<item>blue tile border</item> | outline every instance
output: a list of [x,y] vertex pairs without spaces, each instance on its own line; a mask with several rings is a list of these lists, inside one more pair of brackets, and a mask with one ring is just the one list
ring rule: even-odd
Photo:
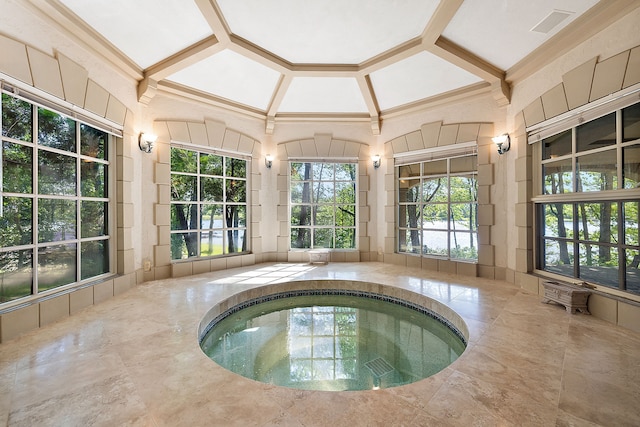
[[443,316],[427,308],[415,303],[399,298],[373,292],[361,291],[345,289],[310,289],[286,291],[267,295],[260,297],[247,300],[228,309],[214,318],[203,330],[199,338],[200,344],[212,328],[223,319],[232,315],[245,308],[266,302],[293,297],[303,296],[326,295],[336,295],[368,298],[396,304],[411,309],[428,316],[438,321],[451,330],[462,342],[466,348],[467,344],[466,338],[456,326]]

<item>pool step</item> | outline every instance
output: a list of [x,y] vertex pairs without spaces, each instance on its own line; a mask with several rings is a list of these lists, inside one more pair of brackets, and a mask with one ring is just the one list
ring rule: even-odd
[[391,372],[395,369],[383,358],[379,357],[365,363],[364,365],[372,372],[375,377],[381,377],[386,374]]

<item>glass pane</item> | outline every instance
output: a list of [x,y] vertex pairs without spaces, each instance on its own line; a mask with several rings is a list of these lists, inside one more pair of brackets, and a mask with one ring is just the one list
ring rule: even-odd
[[547,237],[573,238],[573,205],[571,204],[554,203],[554,204],[541,205],[544,213],[544,226],[543,235]]
[[32,243],[32,199],[28,198],[8,197],[4,196],[2,200],[3,206],[3,214],[0,218],[0,247],[6,247],[29,244]]
[[640,102],[631,106],[627,107],[622,110],[623,132],[622,138],[623,142],[640,139]]
[[355,186],[355,182],[336,182],[335,187],[335,197],[336,203],[353,204],[356,202]]
[[38,176],[39,194],[66,195],[76,195],[76,159],[72,157],[43,150],[38,150],[38,157],[39,164],[38,171]]
[[421,248],[420,231],[416,229],[406,230],[402,228],[399,232],[399,252],[419,254]]
[[568,193],[573,191],[573,181],[572,164],[571,159],[567,159],[549,163],[543,165],[544,187],[544,194],[555,194]]
[[449,209],[447,204],[428,204],[424,205],[422,213],[422,227],[426,229],[438,229],[447,230],[448,228]]
[[0,303],[9,301],[31,295],[32,291],[32,250],[19,250],[21,251],[0,252]]
[[588,122],[581,125],[576,128],[576,151],[579,152],[616,144],[616,126],[615,121],[616,113],[615,112]]
[[640,294],[640,250],[626,250],[626,261],[627,265],[626,272],[626,290],[636,294]]
[[542,142],[542,160],[550,159],[570,154],[572,153],[572,132],[570,129],[559,134],[546,138]]
[[104,202],[85,201],[81,201],[81,237],[85,238],[103,236],[108,234],[107,229],[108,220],[107,222],[108,203]]
[[310,190],[311,186],[310,182],[298,182],[296,183],[291,183],[290,192],[291,190],[291,203],[311,203],[311,194]]
[[419,177],[420,175],[420,164],[412,164],[410,165],[400,166],[399,169],[399,177],[402,178],[415,177]]
[[38,243],[69,240],[77,238],[76,229],[76,219],[77,215],[76,208],[76,200],[46,199],[42,198],[38,202]]
[[200,153],[200,174],[208,175],[223,176],[222,169],[223,161],[223,157],[217,155]]
[[339,181],[355,181],[356,177],[356,165],[348,163],[339,163],[335,165],[335,179]]
[[405,228],[409,227],[412,228],[416,228],[420,227],[420,209],[419,205],[399,205],[398,210],[398,226]]
[[580,278],[589,281],[610,287],[619,288],[618,273],[618,249],[615,247],[610,247],[602,245],[597,245],[579,244],[580,258]]
[[580,156],[576,159],[577,179],[577,189],[579,192],[600,191],[618,189],[616,150],[610,150],[608,151]]
[[246,207],[239,205],[227,205],[225,217],[226,221],[226,226],[235,228],[240,227],[246,226]]
[[477,201],[477,180],[475,175],[470,176],[450,176],[450,198],[451,202]]
[[291,207],[291,226],[298,226],[311,225],[311,205],[296,205]]
[[198,156],[196,152],[188,150],[172,147],[171,150],[171,171],[176,172],[197,173],[197,158]]
[[172,201],[193,201],[197,200],[197,179],[195,176],[179,175],[171,174],[171,189]]
[[477,172],[477,156],[473,156],[467,156],[454,158],[450,159],[450,173],[471,172]]
[[291,163],[291,180],[296,181],[309,180],[311,177],[311,163],[297,163],[293,162],[295,163]]
[[336,234],[336,248],[349,249],[353,249],[356,247],[355,236],[355,228],[336,228],[335,232]]
[[197,218],[198,204],[171,204],[171,230],[189,230],[198,228],[198,222]]
[[617,221],[617,203],[606,202],[602,203],[578,203],[578,227],[580,240],[591,241],[604,242],[608,243],[617,241],[618,226]]
[[313,203],[334,203],[334,182],[313,182],[313,192],[312,197]]
[[32,142],[33,114],[33,110],[31,104],[2,92],[2,136],[29,142]]
[[85,197],[91,197],[106,198],[108,197],[107,186],[107,165],[95,162],[89,162],[81,161],[81,195]]
[[422,190],[423,202],[448,202],[448,193],[447,180],[446,176],[441,178],[429,179],[425,179],[422,184]]
[[311,248],[311,230],[308,228],[304,228],[292,227],[291,232],[291,248]]
[[399,202],[418,202],[420,199],[420,190],[421,188],[419,179],[412,179],[408,180],[399,180]]
[[450,257],[455,259],[472,260],[477,260],[477,251],[478,245],[476,233],[462,232],[457,231],[450,233]]
[[623,203],[624,213],[625,239],[625,244],[638,246],[640,243],[640,231],[639,227],[640,219],[640,202],[636,201],[631,201]]
[[623,170],[624,188],[627,189],[640,187],[640,145],[634,145],[636,146],[626,147],[623,150]]
[[242,180],[234,180],[226,179],[226,202],[246,202],[246,181]]
[[38,287],[39,291],[43,291],[75,282],[77,281],[76,275],[77,267],[77,255],[76,244],[66,244],[60,245],[43,247],[38,249]]
[[574,259],[573,246],[570,242],[550,240],[545,240],[544,243],[543,269],[547,271],[554,272],[567,276],[572,277],[574,276],[573,265]]
[[448,232],[432,231],[423,231],[423,251],[425,254],[447,256],[448,254]]
[[201,216],[201,220],[200,229],[218,229],[223,228],[223,218],[222,205],[214,204],[216,205],[205,204],[207,205],[202,205]]
[[246,178],[246,166],[247,162],[244,160],[232,158],[226,158],[226,171],[225,176],[229,177],[242,178]]
[[201,177],[200,180],[201,189],[200,198],[201,201],[212,201],[223,202],[223,178],[215,178]]
[[82,280],[101,275],[109,272],[109,240],[96,240],[98,241],[81,242],[81,278]]
[[315,228],[313,232],[314,243],[313,244],[314,248],[334,248],[333,241],[333,229],[327,228]]
[[355,209],[356,211],[355,205],[340,205],[336,207],[336,216],[335,225],[338,226],[355,227],[355,220],[356,216]]
[[107,159],[108,134],[107,133],[84,124],[80,124],[81,154],[84,155],[100,159]]
[[201,251],[201,256],[208,256],[223,255],[223,230],[209,230],[201,233],[200,245]]
[[471,230],[475,231],[477,228],[477,205],[473,203],[457,203],[455,204],[451,204],[451,221],[450,225],[452,231],[461,230]]
[[313,180],[319,181],[322,180],[327,181],[332,181],[334,178],[334,165],[329,163],[313,163]]
[[245,242],[245,236],[246,230],[241,229],[239,230],[227,230],[226,234],[227,240],[227,247],[224,253],[238,253],[246,251]]
[[334,225],[334,205],[323,205],[317,206],[317,205],[313,207],[313,224],[316,225],[326,226],[330,226]]
[[171,233],[171,259],[185,259],[197,256],[198,242],[198,233],[194,232],[189,233]]
[[66,151],[76,153],[76,122],[73,120],[57,113],[43,108],[38,108],[38,141],[41,145]]
[[426,176],[446,174],[447,172],[447,162],[446,158],[441,160],[432,161],[424,162],[423,165],[424,175]]
[[26,193],[31,193],[33,189],[32,183],[33,179],[32,174],[32,166],[33,162],[32,153],[32,148],[17,144],[11,143],[7,141],[2,141],[2,169],[3,175],[2,186],[3,192]]

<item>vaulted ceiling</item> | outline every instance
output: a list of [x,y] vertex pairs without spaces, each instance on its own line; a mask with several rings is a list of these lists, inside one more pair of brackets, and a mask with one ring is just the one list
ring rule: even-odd
[[480,93],[492,93],[499,106],[510,102],[510,85],[514,79],[530,74],[554,57],[618,16],[634,0],[240,0],[33,0],[32,5],[77,40],[105,57],[138,81],[138,100],[148,104],[157,93],[164,91],[220,106],[264,119],[266,131],[270,133],[279,120],[349,120],[370,122],[373,134],[379,133],[380,119],[423,106]]

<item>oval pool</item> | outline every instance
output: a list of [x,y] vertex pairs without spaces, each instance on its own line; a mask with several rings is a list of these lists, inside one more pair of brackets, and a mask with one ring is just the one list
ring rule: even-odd
[[466,336],[450,321],[433,310],[415,302],[376,292],[347,289],[301,289],[273,293],[247,299],[230,306],[201,327],[200,344],[203,351],[214,361],[225,368],[242,376],[266,383],[300,389],[337,391],[350,390],[367,390],[399,386],[417,381],[439,372],[458,358],[466,347]]

